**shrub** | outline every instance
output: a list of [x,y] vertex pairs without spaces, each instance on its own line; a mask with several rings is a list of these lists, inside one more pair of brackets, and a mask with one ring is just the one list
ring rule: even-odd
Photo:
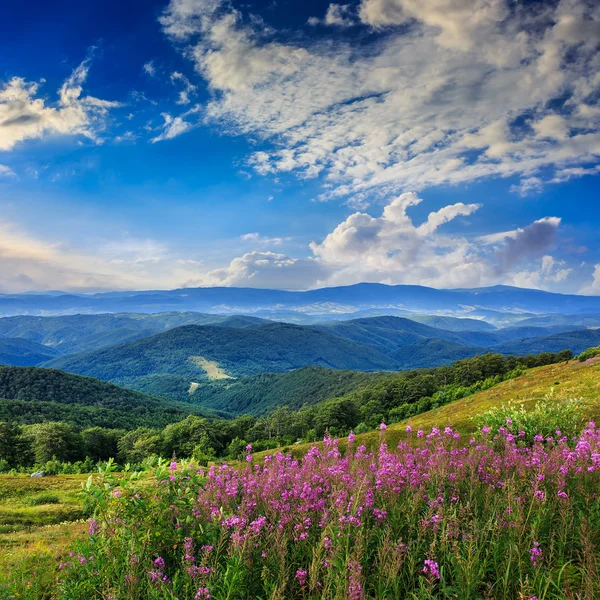
[[590,348],[581,353],[581,354],[577,357],[579,362],[585,362],[586,360],[600,356],[600,346]]
[[523,441],[531,443],[537,434],[544,437],[565,435],[571,437],[575,436],[581,426],[583,414],[581,400],[574,399],[558,402],[549,394],[544,400],[536,403],[534,410],[526,410],[523,405],[510,402],[502,406],[490,410],[474,419],[475,423],[480,427],[489,426],[495,433],[505,430],[516,436]]

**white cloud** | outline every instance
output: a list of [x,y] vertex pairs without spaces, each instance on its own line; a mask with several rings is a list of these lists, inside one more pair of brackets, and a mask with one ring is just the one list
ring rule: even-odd
[[518,193],[520,196],[524,197],[530,194],[535,193],[540,193],[543,188],[543,184],[542,180],[538,177],[529,177],[521,180],[519,185],[515,185],[511,186],[510,191]]
[[[457,218],[469,216],[479,209],[481,205],[457,203],[431,213],[423,223],[415,224],[407,212],[422,201],[413,193],[405,193],[390,202],[378,218],[359,211],[350,215],[320,242],[309,244],[313,255],[308,259],[299,259],[280,254],[256,251],[233,260],[229,266],[209,273],[211,280],[217,285],[300,288],[315,287],[322,285],[346,285],[366,281],[394,284],[416,284],[437,287],[474,287],[499,283],[528,284],[533,287],[545,287],[560,283],[570,274],[570,270],[547,253],[554,247],[560,218],[548,217],[516,230],[473,239],[443,233],[443,226]],[[258,234],[250,235],[247,240],[254,241]],[[278,273],[283,277],[278,284]]]
[[189,104],[191,100],[190,97],[195,95],[197,91],[197,86],[193,85],[186,76],[181,73],[176,71],[171,74],[171,82],[174,84],[179,84],[184,87],[179,92],[179,96],[176,104],[184,105]]
[[[172,0],[161,20],[165,32],[179,42],[213,92],[204,119],[230,133],[246,135],[269,142],[249,160],[260,174],[295,173],[301,177],[323,177],[325,186],[321,199],[344,197],[360,207],[373,199],[434,185],[466,182],[493,176],[522,176],[524,181],[542,180],[541,169],[560,171],[598,165],[600,154],[600,132],[596,100],[600,84],[600,60],[596,43],[600,29],[600,10],[590,0],[563,0],[553,5],[536,5],[524,10],[505,0],[362,0],[359,16],[367,27],[386,28],[385,35],[371,37],[369,43],[353,45],[337,37],[326,40],[294,36],[294,42],[283,43],[279,33],[256,19],[248,18],[223,0]],[[331,9],[331,20],[349,16],[344,4]]]
[[194,108],[179,116],[174,117],[167,113],[161,113],[164,120],[164,122],[160,129],[163,131],[159,134],[150,140],[154,143],[175,138],[192,129],[195,126],[190,121],[186,120],[187,117],[199,111],[198,107],[194,107]]
[[523,287],[533,289],[545,289],[551,284],[557,284],[565,281],[572,271],[570,268],[564,268],[565,263],[562,261],[557,261],[551,256],[547,255],[542,258],[539,268],[535,269],[520,271],[511,276],[511,283],[518,287]]
[[116,289],[154,289],[158,287],[173,288],[182,286],[193,280],[198,285],[206,284],[207,280],[203,278],[197,262],[181,259],[164,245],[153,240],[141,240],[126,237],[118,241],[103,243],[87,251],[71,247],[64,243],[41,240],[8,222],[0,221],[0,292],[11,292],[15,293],[36,290],[60,289],[85,292]]
[[354,25],[354,20],[352,17],[351,6],[333,3],[329,5],[326,13],[324,23],[330,26],[348,27]]
[[[434,29],[435,40],[443,47],[462,50],[470,50],[476,41],[483,41],[485,36],[496,33],[494,27],[507,19],[509,15],[508,5],[502,0],[429,0],[425,2],[418,0],[363,0],[360,7],[360,15],[363,22],[374,27],[380,27],[405,24],[413,19]],[[488,37],[486,44],[491,41]]]
[[242,241],[261,244],[262,245],[280,245],[284,242],[290,240],[290,238],[274,237],[261,236],[258,232],[254,232],[241,235],[240,238]]
[[151,77],[157,76],[156,75],[156,68],[153,61],[149,61],[145,63],[144,64],[142,68],[144,72],[145,73]]
[[212,285],[285,289],[304,289],[317,286],[328,276],[327,267],[317,260],[311,258],[305,259],[290,258],[283,254],[269,252],[253,251],[235,259],[225,268],[213,270],[208,275]]
[[6,165],[0,164],[0,177],[12,178],[16,177],[16,175],[12,169]]
[[27,81],[19,77],[12,77],[0,90],[0,150],[10,150],[25,140],[40,138],[53,135],[81,135],[93,140],[98,140],[98,133],[104,128],[104,119],[110,109],[120,106],[118,102],[107,101],[90,96],[83,95],[83,86],[88,74],[89,60],[86,60],[73,71],[58,91],[58,102],[53,105],[47,104],[44,98],[37,96],[41,84]]
[[600,295],[600,264],[596,264],[594,268],[594,272],[592,276],[592,282],[584,286],[580,291],[582,294],[595,295]]

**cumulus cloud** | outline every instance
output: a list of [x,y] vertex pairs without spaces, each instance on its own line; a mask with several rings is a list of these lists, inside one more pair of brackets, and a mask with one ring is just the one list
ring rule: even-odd
[[24,140],[40,138],[53,135],[81,135],[93,140],[98,140],[98,133],[104,128],[104,119],[110,109],[120,106],[118,102],[104,100],[83,94],[83,85],[87,77],[90,61],[86,60],[77,67],[58,90],[58,101],[53,104],[47,104],[45,99],[38,95],[41,83],[29,82],[19,77],[14,77],[0,88],[0,150],[9,151]]
[[[367,44],[353,44],[336,36],[326,40],[293,36],[293,42],[282,42],[282,36],[259,19],[243,13],[224,0],[172,0],[161,19],[164,31],[181,46],[213,93],[203,118],[230,133],[249,136],[269,143],[250,157],[250,163],[261,174],[294,173],[301,177],[323,177],[325,188],[320,199],[344,198],[361,207],[374,199],[439,184],[453,184],[496,176],[522,176],[525,188],[543,172],[568,179],[571,168],[595,168],[600,158],[600,122],[598,104],[600,61],[597,44],[600,27],[600,8],[590,0],[566,0],[526,7],[503,0],[362,0],[358,13],[363,26],[385,31],[385,35],[373,36]],[[346,5],[331,4],[328,13],[332,22],[351,18]]]
[[573,270],[565,267],[564,261],[557,261],[551,256],[547,255],[542,258],[540,266],[529,270],[518,271],[511,276],[511,282],[514,286],[535,289],[545,289],[550,285],[555,284],[559,284],[567,279]]
[[350,5],[342,5],[333,3],[328,6],[324,21],[325,24],[331,26],[348,27],[354,25],[354,20],[352,17],[352,10]]
[[[401,194],[387,205],[379,217],[357,211],[342,222],[321,241],[309,244],[312,255],[307,259],[296,259],[283,254],[255,251],[233,260],[229,266],[209,273],[215,284],[267,287],[307,288],[322,285],[345,285],[366,281],[394,284],[417,284],[438,287],[474,287],[499,283],[545,287],[562,282],[570,275],[570,269],[547,253],[553,249],[560,218],[548,217],[516,230],[472,239],[444,232],[444,226],[455,219],[467,217],[480,209],[480,205],[458,203],[430,213],[423,222],[416,224],[407,212],[422,200],[413,192]],[[281,283],[277,283],[277,273],[281,274]],[[251,234],[250,240],[257,239]]]
[[329,273],[328,267],[321,262],[312,258],[305,259],[291,258],[283,254],[270,252],[253,251],[235,259],[226,267],[209,272],[208,276],[212,285],[288,289],[305,289],[317,286],[326,279]]
[[502,247],[495,253],[495,268],[498,274],[503,274],[512,270],[515,265],[524,257],[534,258],[542,256],[555,246],[557,231],[562,219],[555,217],[547,217],[536,221],[523,229],[517,230],[514,235],[505,237]]
[[600,295],[600,264],[595,264],[594,271],[591,284],[584,287],[581,292],[585,294],[596,295]]

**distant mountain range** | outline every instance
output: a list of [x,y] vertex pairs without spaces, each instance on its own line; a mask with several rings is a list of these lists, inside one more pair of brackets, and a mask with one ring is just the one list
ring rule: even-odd
[[[170,404],[155,417],[164,423],[194,402],[212,409],[259,414],[283,403],[296,407],[346,392],[387,372],[440,366],[487,353],[521,355],[570,350],[576,354],[600,343],[600,298],[562,295],[502,286],[470,290],[439,290],[417,286],[388,286],[377,284],[360,285],[299,292],[234,288],[209,288],[82,295],[54,293],[0,296],[0,312],[30,313],[0,318],[0,365],[37,366],[95,378],[148,394],[141,403],[132,398],[133,405],[140,407],[147,400],[149,409],[165,398]],[[6,398],[6,410],[26,420],[28,410],[39,410],[48,418],[73,419],[65,405],[24,403],[16,393]],[[101,416],[102,411],[115,409],[104,406],[81,409],[90,423],[115,421]],[[151,413],[137,422],[129,413],[121,415],[129,423],[152,423]]]
[[226,314],[249,313],[281,320],[288,320],[292,317],[350,313],[360,311],[386,310],[386,314],[395,314],[399,311],[418,312],[482,317],[502,313],[524,317],[559,313],[565,315],[600,314],[600,297],[556,294],[543,291],[504,286],[470,289],[435,289],[421,286],[403,285],[389,286],[381,284],[362,283],[351,286],[325,288],[303,292],[246,288],[186,288],[177,290],[116,292],[84,295],[58,293],[7,295],[0,295],[0,315],[50,315],[88,313],[111,313],[128,312],[149,313],[171,311],[195,311]]

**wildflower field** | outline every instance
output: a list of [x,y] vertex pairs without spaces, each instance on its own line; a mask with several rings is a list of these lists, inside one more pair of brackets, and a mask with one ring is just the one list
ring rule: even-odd
[[557,598],[594,600],[600,597],[600,429],[591,422],[579,436],[564,435],[560,430],[530,440],[510,422],[495,432],[488,427],[467,438],[452,430],[410,431],[397,447],[387,447],[383,427],[378,451],[370,452],[350,437],[343,456],[336,440],[326,438],[324,446],[311,448],[301,460],[279,452],[256,465],[249,446],[245,466],[218,465],[206,469],[175,463],[161,465],[151,486],[134,477],[122,480],[107,471],[97,484],[90,485],[88,493],[97,505],[87,539],[79,543],[61,565],[58,596],[65,599],[279,599],[448,598],[549,600]]

